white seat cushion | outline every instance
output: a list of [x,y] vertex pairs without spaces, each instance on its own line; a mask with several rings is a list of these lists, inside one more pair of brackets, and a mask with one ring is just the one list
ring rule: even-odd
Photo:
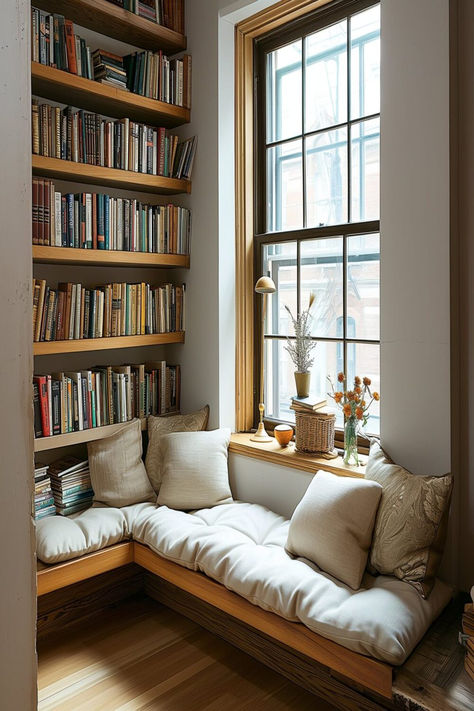
[[36,524],[37,557],[44,563],[51,564],[63,562],[101,549],[110,546],[130,537],[133,524],[137,516],[142,515],[144,511],[155,510],[155,504],[141,503],[125,507],[121,509],[117,508],[96,505],[82,512],[67,517],[53,516],[40,519]]
[[393,577],[364,575],[361,589],[356,591],[319,570],[316,565],[302,559],[292,559],[284,549],[287,539],[289,522],[258,504],[233,503],[197,511],[190,514],[162,507],[144,512],[136,517],[132,531],[134,539],[145,544],[162,556],[191,569],[201,571],[252,602],[289,620],[303,622],[308,628],[352,650],[397,665],[403,662],[450,599],[451,590],[438,580],[429,599],[424,601],[412,586]]

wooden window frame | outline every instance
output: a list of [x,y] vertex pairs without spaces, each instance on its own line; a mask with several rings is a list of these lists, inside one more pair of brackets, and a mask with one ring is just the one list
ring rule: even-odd
[[[353,9],[361,10],[375,4],[377,0],[285,0],[236,25],[235,43],[236,147],[236,431],[249,431],[256,423],[256,391],[258,384],[259,327],[260,317],[255,306],[253,289],[257,271],[260,275],[261,243],[266,242],[276,242],[295,237],[295,232],[262,235],[261,225],[256,225],[254,204],[261,199],[255,168],[256,155],[254,109],[257,98],[255,86],[256,43],[285,25],[285,43],[291,40],[293,36],[301,36],[307,23],[316,29],[327,24],[328,16],[335,20],[346,15]],[[341,231],[341,226],[303,230],[306,238],[311,238],[316,231],[318,236],[355,233],[360,234],[379,231],[379,220],[345,224]],[[270,427],[276,421],[268,420]],[[301,20],[307,15],[307,20]]]

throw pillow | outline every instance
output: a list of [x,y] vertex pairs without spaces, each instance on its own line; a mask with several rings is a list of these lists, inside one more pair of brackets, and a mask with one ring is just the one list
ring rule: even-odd
[[443,476],[419,476],[394,463],[383,450],[378,442],[374,441],[371,446],[365,477],[382,485],[383,491],[375,525],[374,536],[369,560],[371,572],[392,575],[413,585],[424,599],[428,597],[434,585],[436,573],[441,559],[445,539],[453,479],[450,474]]
[[331,575],[354,589],[359,589],[366,565],[376,514],[383,488],[374,482],[369,482],[364,479],[340,476],[320,470],[314,477],[301,501],[296,508],[290,523],[286,549],[291,554],[309,559],[325,572]]
[[156,493],[159,492],[161,481],[161,464],[162,456],[160,448],[160,442],[163,435],[175,432],[187,432],[205,430],[208,424],[209,412],[209,406],[206,406],[201,409],[193,413],[182,415],[175,415],[167,417],[162,417],[148,416],[148,437],[149,441],[145,459],[145,465],[149,479]]
[[149,481],[142,458],[142,442],[141,423],[139,419],[135,419],[121,428],[110,437],[88,443],[88,453],[91,482],[94,493],[94,501],[106,505],[116,507],[122,507],[137,503],[154,500],[154,492]]
[[162,467],[162,481],[157,501],[158,505],[165,505],[173,509],[184,510],[207,508],[233,501],[228,478],[228,448],[230,440],[230,429],[220,429],[208,432],[172,433],[161,437]]

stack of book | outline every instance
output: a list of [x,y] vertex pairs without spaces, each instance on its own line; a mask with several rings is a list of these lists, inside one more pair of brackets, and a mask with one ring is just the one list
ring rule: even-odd
[[191,215],[190,210],[173,205],[149,205],[136,200],[94,193],[60,194],[52,180],[32,178],[32,236],[33,244],[52,246],[172,254],[190,254]]
[[91,52],[84,39],[74,33],[73,23],[58,14],[49,14],[33,7],[31,11],[31,20],[32,60],[47,66],[54,67],[89,79],[93,79]]
[[192,64],[190,55],[184,55],[182,59],[170,59],[161,52],[155,53],[144,51],[128,55],[123,58],[124,65],[127,75],[127,87],[131,92],[154,99],[191,109],[191,86]]
[[465,641],[466,646],[465,667],[466,671],[470,677],[470,678],[474,680],[474,603],[472,602],[465,605],[462,620],[462,633],[466,636]]
[[90,507],[92,503],[93,493],[90,477],[88,461],[86,460],[82,461],[75,457],[66,457],[52,463],[49,467],[48,472],[51,479],[51,484],[57,514],[67,516]]
[[305,414],[310,414],[316,412],[319,414],[326,414],[323,408],[325,408],[327,404],[326,396],[320,395],[310,395],[310,396],[303,398],[296,396],[292,397],[290,409]]
[[180,366],[167,365],[166,361],[153,361],[142,364],[117,366],[99,366],[92,369],[75,372],[70,371],[34,376],[34,425],[36,438],[51,436],[89,429],[106,425],[126,422],[136,417],[144,418],[150,415],[162,415],[179,411],[181,378]]
[[124,90],[128,90],[127,85],[127,75],[124,66],[124,59],[120,56],[101,49],[97,49],[92,53],[92,57],[94,76],[95,80],[103,84],[111,85]]
[[35,98],[32,103],[32,146],[33,154],[93,165],[168,177],[190,179],[195,151],[196,139],[192,138],[178,144],[178,136],[172,135],[164,128],[156,128],[132,121],[126,118],[116,120],[105,118],[101,115],[70,107],[62,108],[45,103],[39,103]]
[[184,0],[108,0],[122,8],[149,20],[165,26],[179,33],[184,34]]
[[50,478],[48,471],[48,465],[43,465],[38,462],[34,471],[34,498],[35,520],[37,520],[55,514],[55,507]]
[[47,286],[46,280],[34,279],[33,288],[33,342],[85,339],[107,337],[156,334],[185,331],[185,285],[177,286],[168,283],[158,287],[152,287],[145,283],[134,284],[116,283],[99,286],[95,289],[88,289],[79,284],[60,282],[56,290]]

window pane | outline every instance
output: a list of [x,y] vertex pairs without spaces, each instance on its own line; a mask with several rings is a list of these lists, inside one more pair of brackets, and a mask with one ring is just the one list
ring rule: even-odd
[[[263,245],[263,268],[262,273],[270,276],[275,283],[277,291],[273,294],[267,294],[267,309],[265,327],[265,333],[275,335],[289,335],[294,333],[290,318],[285,306],[289,307],[295,316],[297,311],[297,293],[296,289],[297,279],[297,246],[295,242],[272,245]],[[262,298],[257,295],[257,299]]]
[[[370,390],[380,392],[380,345],[353,343],[347,343],[347,368],[348,382],[352,384],[354,376],[358,374],[361,378],[366,376],[370,378],[372,382]],[[370,408],[370,417],[364,432],[374,434],[379,434],[380,430],[380,403],[374,401]]]
[[350,21],[351,43],[351,119],[372,115],[380,112],[380,4],[353,16]]
[[301,140],[296,140],[267,149],[267,231],[282,231],[300,228],[303,226],[302,165]]
[[290,409],[291,397],[295,395],[294,368],[293,363],[285,348],[286,340],[272,339],[265,339],[265,415],[271,418],[294,422],[294,412]]
[[336,409],[333,402],[327,394],[330,390],[329,384],[326,377],[329,375],[334,383],[337,377],[337,373],[342,370],[343,362],[343,344],[335,342],[325,342],[319,342],[315,351],[315,360],[311,372],[311,389],[312,393],[326,396],[328,407],[334,408],[336,416],[336,427],[343,427],[343,417],[338,408]]
[[345,128],[321,133],[306,139],[306,189],[307,211],[307,226],[311,227],[342,223],[347,221],[347,132]]
[[380,147],[380,119],[375,119],[353,124],[351,131],[351,202],[351,222],[379,219]]
[[302,39],[268,54],[267,59],[266,85],[267,89],[267,143],[294,137],[302,133]]
[[347,331],[350,338],[378,340],[380,331],[380,256],[379,235],[348,236],[347,249]]
[[347,120],[347,20],[344,20],[311,35],[306,38],[305,88],[306,99],[305,114],[305,131],[309,132],[341,123]]
[[318,337],[342,337],[342,332],[338,334],[338,321],[343,319],[343,242],[342,238],[320,239],[301,242],[301,306],[302,310],[307,307],[311,292],[315,293],[316,299],[312,311],[313,316],[311,334]]

